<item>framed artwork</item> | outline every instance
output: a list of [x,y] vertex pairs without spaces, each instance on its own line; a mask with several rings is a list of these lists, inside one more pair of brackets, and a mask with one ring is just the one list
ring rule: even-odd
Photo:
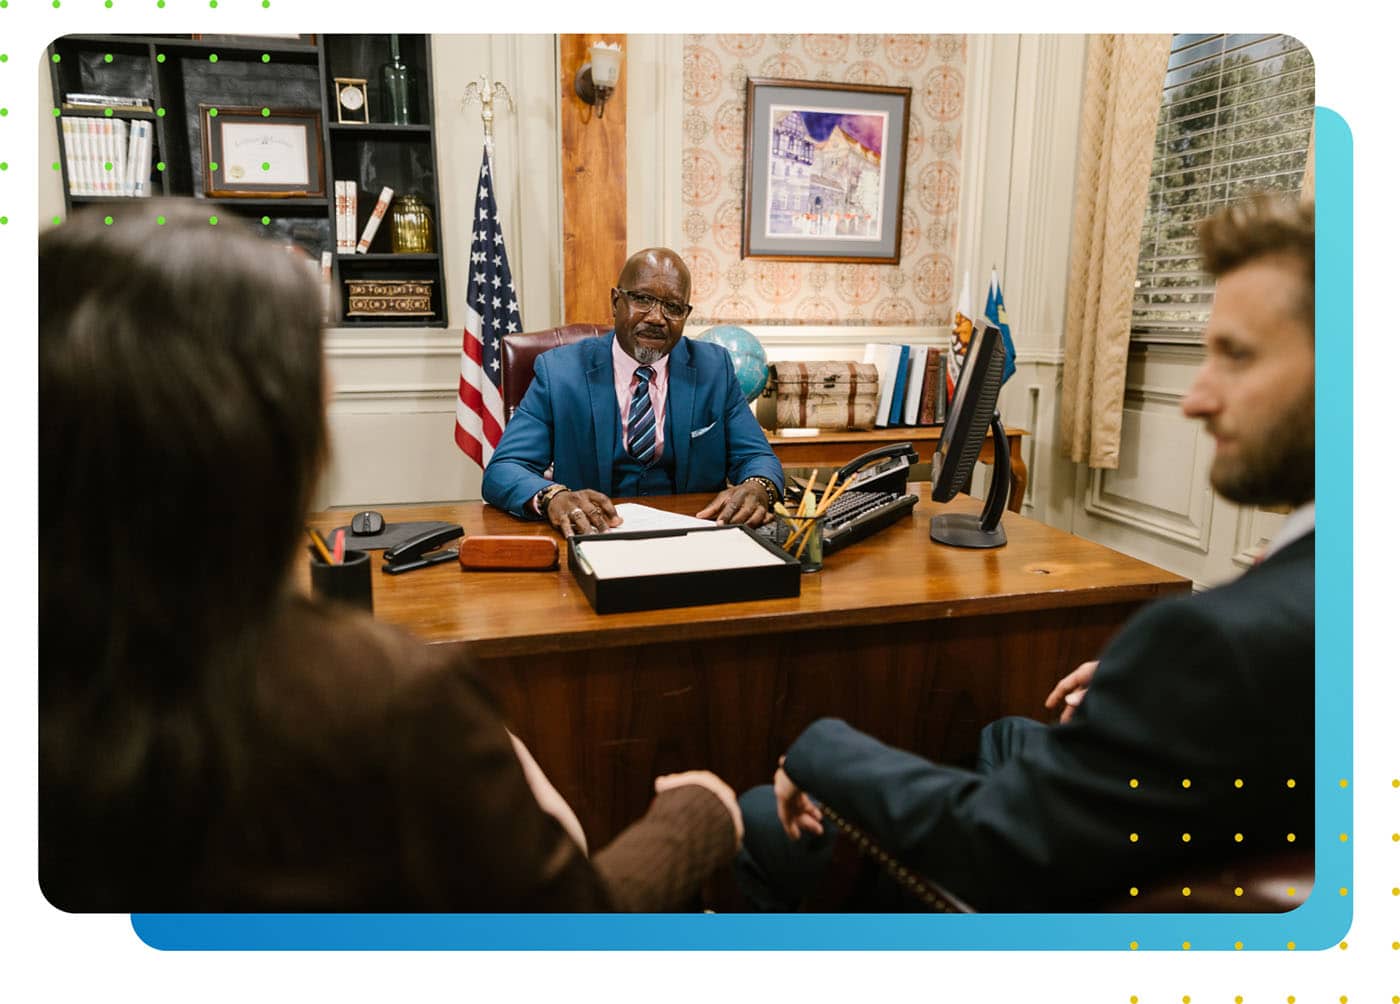
[[315,45],[317,36],[313,34],[257,33],[259,34],[192,34],[190,39],[195,40],[222,42],[249,42],[259,40],[274,40],[311,45]]
[[205,195],[215,197],[275,198],[280,197],[320,197],[326,194],[321,137],[321,119],[317,110],[273,110],[265,117],[259,107],[233,108],[203,104],[199,105],[203,152],[203,176]]
[[749,78],[747,90],[745,170],[742,257],[798,261],[897,264],[900,259],[904,178],[911,88],[790,80]]

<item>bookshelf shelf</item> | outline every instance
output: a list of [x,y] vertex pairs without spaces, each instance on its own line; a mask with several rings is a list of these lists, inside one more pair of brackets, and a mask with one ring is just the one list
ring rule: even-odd
[[367,136],[382,135],[417,136],[426,137],[432,133],[432,127],[425,125],[401,125],[371,122],[366,124],[362,123],[332,123],[329,130],[337,136],[363,135]]
[[[251,36],[97,35],[77,34],[58,38],[49,48],[53,105],[61,114],[55,117],[67,211],[142,203],[143,198],[116,194],[71,194],[79,177],[102,178],[103,156],[90,147],[82,164],[71,162],[62,124],[86,130],[101,128],[82,120],[125,121],[130,135],[142,128],[151,134],[149,165],[141,157],[105,155],[107,160],[131,165],[127,180],[144,174],[150,195],[191,199],[223,216],[249,218],[270,239],[302,246],[316,259],[329,261],[337,327],[445,327],[444,266],[441,254],[391,254],[393,222],[386,217],[374,237],[369,255],[337,253],[335,181],[355,181],[358,194],[353,238],[359,240],[382,188],[422,197],[433,217],[433,245],[441,248],[436,139],[433,127],[431,40],[425,35],[399,35],[402,58],[416,73],[416,96],[409,124],[337,122],[335,77],[365,78],[370,119],[380,118],[379,70],[390,58],[389,35],[315,35],[305,40]],[[200,104],[228,109],[243,107],[314,111],[320,118],[313,134],[319,141],[325,197],[205,197],[205,139]],[[433,316],[393,319],[343,316],[349,307],[345,277],[433,280]],[[73,93],[139,98],[166,112],[115,110],[110,117],[100,108],[62,109],[65,94]],[[85,133],[84,144],[96,143]]]
[[348,261],[387,262],[401,261],[406,262],[427,262],[440,260],[440,255],[433,253],[395,253],[391,252],[369,253],[363,254],[342,252],[337,255],[339,259]]

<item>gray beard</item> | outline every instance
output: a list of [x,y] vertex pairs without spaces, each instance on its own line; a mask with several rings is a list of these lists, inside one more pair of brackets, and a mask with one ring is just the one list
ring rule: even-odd
[[640,346],[636,346],[632,356],[639,364],[645,365],[649,365],[656,362],[665,355],[664,351],[658,349]]

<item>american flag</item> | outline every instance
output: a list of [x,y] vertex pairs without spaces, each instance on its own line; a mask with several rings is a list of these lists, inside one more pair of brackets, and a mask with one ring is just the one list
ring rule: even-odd
[[461,359],[455,434],[457,445],[483,468],[490,460],[505,423],[501,387],[501,337],[522,330],[517,296],[507,261],[505,244],[492,187],[489,151],[484,148],[474,215],[474,232],[471,246],[466,321]]

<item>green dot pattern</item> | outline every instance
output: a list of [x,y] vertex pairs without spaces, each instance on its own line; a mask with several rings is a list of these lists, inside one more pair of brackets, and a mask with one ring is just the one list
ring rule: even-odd
[[166,166],[164,162],[157,162],[156,167],[157,171],[164,172]]
[[263,216],[260,221],[265,225],[269,225],[272,219],[268,216]]
[[165,53],[159,53],[156,58],[158,63],[164,63],[166,59]]
[[163,215],[158,215],[156,219],[157,224],[163,226],[166,221],[166,217]]
[[114,57],[109,53],[103,55],[104,62],[109,64],[113,62]]
[[217,225],[218,221],[218,216],[211,216],[209,219],[209,223],[212,225]]
[[218,55],[214,53],[211,53],[208,58],[210,63],[218,63]]
[[104,217],[104,223],[107,225],[111,225],[114,223],[114,219],[111,215]]
[[265,53],[261,55],[261,60],[264,64],[270,62],[270,54]]
[[105,117],[112,117],[114,113],[113,109],[109,108],[105,108],[103,113]]

